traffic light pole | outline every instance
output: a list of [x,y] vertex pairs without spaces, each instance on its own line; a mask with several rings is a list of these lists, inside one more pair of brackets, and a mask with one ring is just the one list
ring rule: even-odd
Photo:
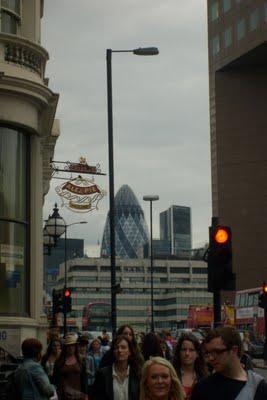
[[221,293],[219,290],[215,290],[213,294],[213,301],[214,319],[214,328],[216,328],[220,326],[221,324]]
[[265,335],[264,350],[263,357],[265,366],[266,364],[267,366],[267,304],[265,304],[264,311],[265,327]]
[[65,237],[64,242],[65,240],[64,247],[64,254],[65,258],[64,271],[64,280],[63,299],[63,315],[64,319],[63,326],[63,330],[64,338],[65,338],[67,331],[67,315],[66,298],[64,294],[67,287],[67,225],[65,225]]
[[[215,328],[221,325],[221,294],[220,290],[215,290],[213,293],[213,302],[214,320],[214,328]],[[219,225],[219,218],[217,217],[212,217],[212,228],[214,228]]]

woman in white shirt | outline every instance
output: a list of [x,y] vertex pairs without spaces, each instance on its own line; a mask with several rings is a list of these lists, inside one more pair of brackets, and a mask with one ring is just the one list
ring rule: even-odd
[[139,382],[141,366],[136,355],[136,353],[132,344],[127,337],[123,335],[119,335],[114,340],[111,347],[113,356],[113,360],[112,365],[102,368],[97,371],[95,381],[93,387],[92,400],[139,400]]

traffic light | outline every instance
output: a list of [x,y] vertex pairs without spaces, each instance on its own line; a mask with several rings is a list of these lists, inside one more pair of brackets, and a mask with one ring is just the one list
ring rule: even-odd
[[209,248],[207,252],[206,260],[208,264],[208,291],[212,292],[222,290],[235,290],[235,275],[232,271],[232,242],[231,240],[232,236],[231,232],[231,228],[227,226],[221,226],[213,226],[209,228]]
[[63,305],[64,309],[66,312],[67,313],[71,312],[72,310],[72,305],[71,290],[69,288],[65,288],[63,292],[64,294],[64,301]]
[[52,295],[52,299],[53,315],[54,315],[63,311],[63,295],[62,290],[57,290],[53,289]]
[[259,295],[258,302],[258,306],[261,308],[267,308],[267,285],[264,281],[262,288],[262,292]]

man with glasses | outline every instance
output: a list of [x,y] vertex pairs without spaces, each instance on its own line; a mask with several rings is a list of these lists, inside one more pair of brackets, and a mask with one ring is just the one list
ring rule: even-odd
[[214,373],[208,377],[198,382],[194,388],[191,400],[267,400],[267,382],[259,375],[250,370],[246,372],[241,365],[240,360],[242,353],[242,343],[240,335],[236,329],[229,327],[222,327],[210,331],[204,340],[203,344],[206,361],[210,364],[213,369]]

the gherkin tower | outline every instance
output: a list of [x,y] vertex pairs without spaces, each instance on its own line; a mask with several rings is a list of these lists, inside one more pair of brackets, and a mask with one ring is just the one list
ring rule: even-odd
[[[143,211],[136,197],[131,188],[127,185],[123,185],[116,194],[115,199],[115,228],[116,250],[116,256],[121,258],[128,259],[137,258],[138,249],[142,248],[144,244],[148,243],[148,230]],[[102,242],[101,251],[101,257],[105,257],[110,256],[110,238],[109,213],[108,213],[105,225]]]

